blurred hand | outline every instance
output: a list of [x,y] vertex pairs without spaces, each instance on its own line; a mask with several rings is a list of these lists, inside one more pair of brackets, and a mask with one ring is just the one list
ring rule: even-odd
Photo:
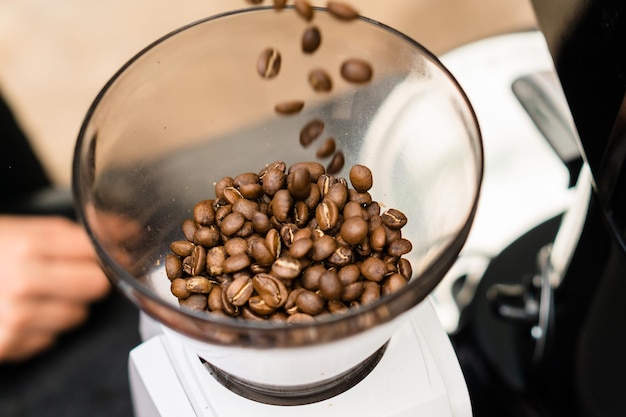
[[26,359],[52,346],[60,333],[81,324],[87,317],[90,304],[109,293],[110,284],[98,264],[90,241],[82,228],[68,219],[57,217],[38,217],[0,216],[0,361],[17,361]]

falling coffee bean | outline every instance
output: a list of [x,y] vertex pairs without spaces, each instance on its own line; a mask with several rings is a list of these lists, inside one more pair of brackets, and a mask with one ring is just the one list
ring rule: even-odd
[[332,87],[332,81],[330,76],[325,70],[321,69],[314,69],[309,73],[308,78],[309,83],[315,92],[327,92],[331,91]]
[[370,64],[366,61],[361,59],[356,58],[352,58],[345,61],[341,66],[340,72],[342,77],[347,81],[352,83],[361,84],[369,82],[371,79],[373,74],[373,70]]
[[270,47],[263,50],[260,55],[257,61],[257,71],[262,78],[270,79],[275,77],[279,73],[281,65],[281,55],[279,51]]
[[317,139],[324,129],[325,125],[321,119],[313,119],[305,125],[302,129],[300,133],[300,143],[303,147],[307,147],[316,139]]
[[319,47],[321,43],[321,32],[317,26],[312,26],[307,28],[304,32],[302,36],[301,46],[304,53],[310,54],[316,51]]
[[305,0],[294,0],[294,6],[297,13],[299,15],[303,18],[308,21],[312,20],[314,16],[314,10],[312,6],[309,1]]
[[336,143],[334,138],[330,137],[324,141],[318,149],[316,153],[316,157],[322,159],[330,156],[335,152],[336,148]]
[[294,100],[288,101],[281,102],[275,105],[275,111],[280,114],[287,115],[299,113],[303,109],[304,105],[304,101],[298,100]]
[[338,1],[328,1],[327,6],[329,12],[335,17],[342,20],[351,20],[355,19],[359,16],[359,12],[355,8],[348,4],[344,2]]
[[330,174],[336,174],[341,171],[345,163],[345,157],[342,151],[337,151],[328,165],[326,170]]

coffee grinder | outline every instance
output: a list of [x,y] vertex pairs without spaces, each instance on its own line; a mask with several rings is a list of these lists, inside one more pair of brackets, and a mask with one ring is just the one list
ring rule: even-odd
[[[130,373],[137,416],[227,416],[242,410],[256,416],[283,415],[470,416],[471,409],[467,388],[452,346],[428,297],[454,263],[470,231],[476,211],[483,169],[481,134],[472,107],[460,86],[439,60],[419,44],[383,24],[362,17],[348,22],[334,18],[324,8],[315,9],[314,23],[319,27],[324,42],[314,54],[303,53],[299,40],[308,24],[289,9],[280,12],[264,7],[228,13],[192,23],[156,41],[130,60],[106,85],[90,108],[79,135],[74,162],[74,191],[80,215],[110,280],[141,309],[145,342],[130,353]],[[297,137],[303,125],[315,117],[325,121],[324,135],[333,136],[346,161],[338,176],[345,176],[353,163],[367,164],[373,173],[372,199],[405,212],[410,219],[402,234],[414,243],[408,256],[414,275],[404,289],[343,314],[321,316],[315,323],[286,325],[212,316],[180,307],[171,294],[163,263],[171,242],[181,238],[181,225],[197,200],[213,198],[214,183],[224,176],[258,170],[276,160],[292,163],[317,159],[314,147],[302,147]],[[339,65],[348,58],[362,58],[373,66],[371,82],[357,85],[340,78]],[[255,69],[259,53],[270,46],[282,54],[280,75],[270,80],[261,78]],[[307,82],[307,73],[315,68],[324,68],[333,76],[332,92],[316,93]],[[274,113],[276,103],[298,99],[306,104],[300,113],[287,116]]]

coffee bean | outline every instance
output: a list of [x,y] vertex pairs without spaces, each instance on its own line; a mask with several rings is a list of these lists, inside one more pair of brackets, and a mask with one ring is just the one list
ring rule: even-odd
[[254,312],[259,315],[264,316],[269,316],[276,312],[276,308],[270,306],[264,301],[262,297],[258,295],[253,295],[248,301],[247,306]]
[[194,247],[191,256],[191,266],[190,275],[198,275],[204,272],[206,264],[206,250],[202,245],[198,245]]
[[230,236],[236,233],[244,224],[246,219],[241,213],[237,213],[233,212],[226,216],[222,222],[220,229],[221,233],[226,236]]
[[297,200],[303,200],[307,198],[310,193],[311,181],[311,177],[309,171],[305,167],[301,167],[301,168],[293,170],[288,174],[287,179],[287,188],[292,196]]
[[343,78],[347,81],[352,83],[361,84],[369,82],[371,79],[373,74],[373,70],[370,64],[366,61],[362,59],[356,58],[351,58],[343,62],[340,69],[340,73]]
[[326,300],[330,300],[335,301],[341,299],[343,291],[343,286],[341,281],[336,270],[329,270],[324,272],[321,276],[319,280],[319,289],[320,293]]
[[197,224],[205,226],[209,226],[213,224],[215,220],[215,211],[213,205],[213,200],[204,200],[197,203],[194,207],[193,212],[193,216],[194,220]]
[[308,81],[313,90],[317,92],[328,92],[332,90],[332,80],[329,74],[325,70],[317,68],[310,71],[308,75]]
[[339,181],[329,187],[329,188],[325,195],[325,198],[334,202],[337,207],[340,211],[344,209],[345,205],[348,200],[348,189],[345,182]]
[[183,269],[182,268],[182,261],[180,257],[171,253],[166,255],[165,262],[165,269],[167,277],[170,281],[174,279],[182,276]]
[[336,174],[340,172],[343,167],[345,163],[345,159],[344,155],[342,151],[337,151],[333,156],[332,160],[331,160],[326,169],[326,171],[330,174]]
[[377,282],[368,281],[364,281],[363,284],[363,291],[360,298],[360,305],[366,305],[372,303],[380,299],[380,287]]
[[287,319],[287,323],[290,324],[294,324],[311,323],[315,321],[314,317],[308,314],[302,313],[296,313],[292,315],[290,315]]
[[343,290],[342,296],[342,300],[347,302],[351,302],[360,299],[363,293],[364,288],[363,281],[357,281],[352,283],[345,286]]
[[408,253],[412,250],[412,245],[410,241],[404,238],[400,238],[390,243],[387,248],[387,253],[393,256],[400,256],[404,255]]
[[330,137],[323,142],[317,150],[316,153],[316,157],[321,159],[326,158],[330,156],[335,152],[336,148],[336,142],[334,138]]
[[276,277],[282,279],[287,279],[287,280],[296,278],[300,274],[301,270],[301,266],[300,262],[296,259],[290,257],[284,256],[286,257],[281,257],[275,260],[271,268],[271,273]]
[[290,192],[286,189],[282,189],[276,192],[270,204],[271,208],[273,214],[279,222],[286,222],[288,219],[294,203],[294,200]]
[[321,261],[325,259],[331,255],[337,248],[337,244],[335,240],[331,235],[325,235],[320,237],[314,241],[311,257],[314,261]]
[[279,51],[273,48],[269,47],[262,51],[257,61],[257,71],[261,77],[267,79],[273,78],[279,73],[281,66],[281,55]]
[[288,296],[288,292],[287,288],[283,282],[270,274],[258,274],[253,277],[252,281],[254,288],[258,294],[269,307],[276,308],[282,307],[286,303]]
[[188,241],[192,241],[197,228],[195,221],[192,219],[186,219],[182,224],[181,228],[184,236]]
[[303,258],[308,255],[308,253],[312,250],[313,246],[313,240],[308,238],[305,238],[294,241],[289,250],[289,256],[298,259]]
[[194,276],[186,279],[186,288],[190,293],[209,294],[212,288],[212,284],[208,278],[201,276]]
[[209,294],[208,299],[208,307],[210,311],[216,311],[223,310],[224,306],[222,300],[222,288],[219,286],[213,286]]
[[203,311],[207,309],[208,303],[208,298],[206,294],[191,294],[190,296],[184,299],[179,299],[179,306],[190,309],[196,311]]
[[288,172],[289,173],[295,170],[303,167],[308,170],[311,178],[311,181],[316,182],[318,181],[319,177],[325,173],[325,169],[323,165],[318,162],[311,161],[307,162],[301,162],[293,164],[289,167]]
[[382,294],[387,295],[398,291],[402,288],[407,284],[407,279],[400,274],[396,273],[391,275],[387,278],[385,280],[382,287]]
[[223,272],[227,274],[242,271],[249,267],[251,263],[250,259],[247,254],[237,254],[239,255],[230,256],[225,259],[222,264]]
[[218,230],[214,227],[199,227],[196,231],[192,239],[197,245],[201,245],[207,248],[211,248],[219,243],[220,236]]
[[227,301],[231,303],[233,306],[240,307],[246,304],[248,300],[252,295],[254,290],[251,279],[245,276],[241,276],[231,282],[226,289],[225,293]]
[[386,244],[386,235],[385,228],[381,225],[373,229],[370,234],[370,243],[372,250],[377,252],[381,252],[384,248]]
[[206,258],[206,269],[211,276],[217,276],[223,274],[223,263],[227,256],[224,246],[215,246],[207,251]]
[[322,296],[312,291],[306,290],[301,292],[298,296],[296,300],[296,305],[299,312],[307,314],[314,316],[320,313],[323,309],[325,305],[325,301]]
[[371,281],[378,282],[382,280],[387,271],[386,266],[384,261],[377,258],[371,257],[364,260],[361,265],[361,273],[366,279]]
[[295,9],[298,15],[299,15],[303,18],[308,21],[312,20],[314,16],[314,10],[311,4],[306,0],[295,0],[294,3]]
[[370,190],[373,184],[373,179],[371,170],[367,167],[363,165],[357,164],[350,169],[349,176],[352,185],[357,192],[362,193],[366,192]]
[[276,11],[278,11],[282,10],[285,6],[287,2],[287,0],[273,0],[273,6]]
[[340,230],[340,234],[344,241],[350,245],[356,245],[360,243],[367,237],[368,233],[368,223],[362,218],[358,216],[353,216],[345,220],[341,226]]
[[187,288],[187,280],[183,278],[177,278],[172,280],[170,286],[171,293],[175,296],[180,299],[184,299],[190,296],[191,292]]
[[301,45],[303,53],[311,54],[316,51],[319,47],[321,43],[321,32],[317,26],[311,26],[306,29],[302,36]]
[[263,191],[270,197],[274,195],[277,191],[284,187],[286,180],[286,175],[284,171],[277,168],[271,168],[265,172],[261,178]]
[[336,1],[328,1],[327,6],[329,12],[334,16],[342,20],[351,20],[355,19],[359,17],[359,12],[355,8],[348,4],[344,2]]
[[394,209],[390,209],[385,211],[381,216],[383,223],[392,229],[399,229],[403,227],[407,224],[407,219],[406,215],[398,210]]
[[179,241],[175,241],[170,243],[170,250],[177,255],[181,257],[185,257],[191,255],[195,246],[192,242],[185,240],[181,240]]
[[325,126],[324,122],[320,119],[313,119],[305,125],[302,129],[300,133],[300,144],[305,148],[311,145],[312,142],[318,138],[323,131]]
[[301,100],[290,100],[288,101],[284,101],[276,104],[274,108],[276,113],[284,115],[289,115],[298,113],[304,108],[305,102]]
[[339,219],[339,210],[335,202],[327,198],[324,198],[321,203],[317,206],[315,214],[316,219],[319,226],[321,230],[325,231],[330,229],[336,226]]
[[413,273],[411,264],[409,260],[405,258],[401,258],[398,262],[398,271],[404,278],[408,280],[411,279]]

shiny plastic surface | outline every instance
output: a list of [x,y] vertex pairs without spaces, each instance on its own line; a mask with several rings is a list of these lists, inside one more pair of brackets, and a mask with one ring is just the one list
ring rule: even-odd
[[[474,216],[482,177],[482,144],[474,112],[453,76],[422,46],[390,28],[364,18],[349,22],[341,21],[317,8],[314,21],[322,33],[322,46],[313,54],[302,54],[299,40],[308,24],[290,9],[277,12],[270,8],[259,8],[209,18],[189,25],[155,42],[129,61],[102,90],[88,112],[78,138],[73,169],[73,187],[81,218],[94,243],[106,273],[119,289],[149,315],[179,333],[212,347],[240,349],[297,348],[355,338],[362,341],[351,345],[357,362],[366,358],[386,342],[395,329],[399,317],[423,300],[450,269],[467,237]],[[346,159],[345,168],[337,175],[347,177],[348,168],[357,162],[370,166],[374,176],[373,199],[404,212],[410,219],[402,234],[414,243],[409,257],[415,275],[403,290],[346,314],[325,316],[313,324],[284,325],[210,316],[181,308],[169,291],[169,283],[162,267],[171,241],[182,239],[181,225],[197,201],[214,197],[213,184],[222,177],[258,171],[272,161],[283,160],[288,164],[315,159],[316,146],[302,148],[297,137],[302,126],[316,116],[326,121],[325,134],[334,136]],[[372,82],[359,86],[343,81],[338,73],[342,61],[353,56],[369,61],[375,70]],[[260,51],[271,45],[282,52],[282,71],[275,79],[262,79],[255,70]],[[331,93],[314,92],[306,81],[309,70],[324,67],[333,77],[334,87]],[[306,100],[304,110],[297,115],[279,116],[272,110],[277,102],[295,99]]]

